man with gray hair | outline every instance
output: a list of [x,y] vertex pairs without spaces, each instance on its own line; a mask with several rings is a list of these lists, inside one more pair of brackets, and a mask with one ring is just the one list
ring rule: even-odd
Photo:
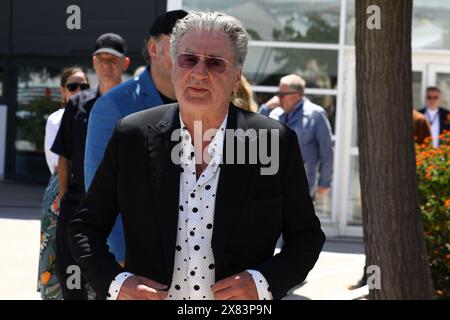
[[[312,196],[317,192],[320,196],[324,196],[331,186],[333,166],[333,155],[331,127],[327,118],[326,111],[321,107],[313,103],[304,96],[305,81],[299,76],[295,74],[290,74],[280,79],[279,88],[279,92],[271,99],[261,106],[260,113],[271,117],[278,120],[296,132],[299,141],[308,180],[310,192]],[[315,189],[317,171],[319,171],[318,187]]]
[[[108,146],[103,161],[77,214],[70,223],[69,231],[72,241],[72,251],[86,278],[97,292],[99,298],[120,299],[234,300],[239,299],[281,299],[290,288],[302,282],[315,264],[325,240],[310,198],[296,135],[292,130],[269,118],[237,108],[231,102],[232,94],[238,87],[247,50],[248,36],[241,23],[233,17],[218,13],[192,12],[176,23],[171,36],[171,53],[173,58],[172,79],[178,103],[161,106],[130,115],[119,121]],[[278,150],[279,170],[270,175],[261,174],[262,162],[241,164],[227,156],[233,151],[238,136],[227,134],[239,130],[253,130],[257,132],[276,132],[278,146],[268,146],[270,150]],[[126,242],[126,255],[125,266],[119,265],[108,252],[106,238],[120,210],[123,218]],[[275,245],[282,232],[286,243],[281,252],[274,256]],[[247,153],[251,140],[247,139],[245,143]]]

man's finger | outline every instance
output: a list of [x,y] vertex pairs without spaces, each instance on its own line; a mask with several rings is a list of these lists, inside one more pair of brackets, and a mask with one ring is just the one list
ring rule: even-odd
[[225,300],[247,300],[243,297],[235,296],[233,296],[227,299]]
[[147,285],[141,284],[140,286],[139,284],[137,288],[138,292],[138,296],[146,300],[160,300],[165,299],[166,295],[167,297],[167,292],[163,291],[156,290],[155,288],[148,287]]
[[147,296],[147,300],[163,300],[167,297],[168,293],[169,292],[163,291],[157,291],[156,293],[152,294],[148,294]]
[[214,294],[214,298],[217,300],[228,300],[234,296],[236,296],[236,290],[233,288],[230,287],[216,292]]
[[157,290],[165,290],[169,287],[167,285],[159,283],[159,282],[143,277],[140,277],[140,281],[147,286],[151,288],[153,288]]
[[214,293],[218,292],[219,291],[230,287],[231,286],[231,282],[232,278],[230,277],[221,280],[215,283],[211,289],[213,292]]

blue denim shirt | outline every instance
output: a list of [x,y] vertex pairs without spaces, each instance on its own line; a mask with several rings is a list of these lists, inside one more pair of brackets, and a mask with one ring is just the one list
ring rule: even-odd
[[[115,87],[97,100],[92,109],[89,118],[84,160],[85,184],[87,191],[103,158],[108,143],[111,137],[118,120],[130,114],[164,104],[152,81],[148,68],[139,75]],[[119,215],[108,239],[108,243],[110,250],[115,256],[117,261],[123,261],[125,258],[124,236],[122,222]]]
[[260,113],[271,117],[280,121],[296,132],[299,142],[309,186],[310,194],[313,194],[316,180],[317,171],[319,171],[318,187],[331,187],[333,168],[333,158],[332,133],[330,124],[327,117],[326,111],[321,107],[311,102],[306,98],[303,98],[294,108],[289,114],[283,112],[281,108],[277,108],[271,111],[264,105],[261,106]]

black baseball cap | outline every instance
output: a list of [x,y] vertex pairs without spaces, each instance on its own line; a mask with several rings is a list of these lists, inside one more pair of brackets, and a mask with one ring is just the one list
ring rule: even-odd
[[107,33],[99,36],[96,41],[93,55],[100,53],[108,53],[119,57],[123,57],[126,53],[126,48],[125,41],[120,35],[112,33]]
[[154,36],[153,37],[161,36],[159,35],[163,34],[170,35],[175,24],[178,20],[184,18],[188,13],[183,10],[172,10],[174,11],[169,11],[157,17],[156,19],[150,28],[148,37]]

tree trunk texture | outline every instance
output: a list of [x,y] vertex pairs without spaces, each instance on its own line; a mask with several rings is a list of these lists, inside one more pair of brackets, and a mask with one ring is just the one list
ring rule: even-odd
[[[357,110],[360,175],[366,260],[367,266],[375,265],[380,267],[381,289],[370,289],[369,299],[433,299],[433,287],[428,263],[419,203],[412,121],[412,89],[411,44],[412,0],[356,0],[356,36]],[[380,8],[381,28],[372,30],[367,27],[367,21],[371,15],[366,9],[373,4]]]

